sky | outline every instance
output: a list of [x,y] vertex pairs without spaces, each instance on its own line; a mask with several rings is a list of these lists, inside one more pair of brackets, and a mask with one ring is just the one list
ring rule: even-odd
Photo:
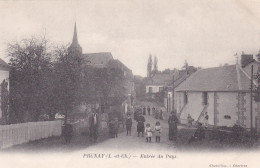
[[0,57],[8,63],[9,59],[6,55],[6,44],[33,36],[37,36],[46,33],[47,37],[52,41],[59,44],[71,44],[75,20],[77,25],[79,43],[83,49],[83,53],[104,52],[111,52],[114,58],[118,59],[131,69],[135,75],[146,76],[148,55],[157,56],[159,71],[168,68],[181,68],[186,59],[189,65],[198,66],[203,68],[219,66],[221,64],[234,64],[236,60],[235,53],[241,54],[243,52],[256,55],[260,49],[260,7],[260,3],[256,0],[147,0],[109,0],[61,1],[57,0],[39,1],[34,0],[18,1],[0,1]]

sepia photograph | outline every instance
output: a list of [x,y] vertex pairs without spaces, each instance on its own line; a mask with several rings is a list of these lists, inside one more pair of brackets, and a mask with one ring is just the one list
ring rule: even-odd
[[133,167],[233,168],[259,168],[257,160],[260,155],[260,8],[260,1],[256,0],[101,0],[9,0],[0,0],[0,162],[3,167],[20,168],[36,167],[40,168],[61,167],[85,168],[100,167],[112,168]]

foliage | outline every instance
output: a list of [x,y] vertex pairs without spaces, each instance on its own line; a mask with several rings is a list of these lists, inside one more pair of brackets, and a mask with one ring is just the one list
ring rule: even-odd
[[258,68],[258,71],[254,74],[254,78],[256,79],[258,86],[253,86],[253,89],[252,87],[253,90],[254,95],[253,93],[254,100],[257,102],[260,102],[260,68]]
[[50,120],[54,120],[56,112],[65,115],[65,123],[77,106],[93,101],[99,101],[104,107],[110,104],[113,96],[113,102],[116,96],[119,100],[124,100],[127,95],[127,90],[129,79],[127,79],[126,74],[116,61],[112,64],[105,68],[96,68],[88,66],[82,56],[82,53],[77,50],[68,50],[68,46],[55,46],[50,44],[45,37],[37,38],[34,37],[20,41],[8,44],[7,52],[10,59],[10,65],[11,69],[10,74],[10,117],[12,123],[36,121],[40,120],[41,116],[45,116],[48,115]]
[[83,60],[80,54],[74,53],[69,53],[67,49],[68,48],[63,46],[58,48],[54,51],[54,53],[57,59],[54,66],[55,77],[54,82],[52,85],[54,86],[54,95],[52,96],[56,97],[54,102],[57,110],[62,112],[65,116],[65,124],[67,121],[68,115],[72,112],[73,108],[74,107],[80,104],[82,100],[81,92],[81,88],[82,74],[81,76],[82,68],[82,64]]
[[152,55],[149,55],[147,66],[147,77],[150,78],[151,78],[152,74],[152,63],[153,65],[152,59]]
[[154,67],[152,71],[153,76],[154,74],[158,73],[158,60],[156,56],[154,58],[154,65],[153,63]]
[[9,122],[9,115],[8,111],[9,101],[8,83],[6,80],[2,80],[4,81],[1,84],[1,107],[2,115],[4,120],[4,124],[8,124]]
[[259,53],[256,55],[257,61],[260,61],[260,50]]
[[24,39],[21,41],[8,44],[8,56],[11,57],[10,62],[11,69],[10,72],[10,89],[11,87],[10,97],[11,113],[13,113],[11,118],[12,122],[16,122],[35,121],[40,115],[43,109],[44,104],[42,102],[42,98],[46,92],[45,87],[46,82],[43,77],[45,72],[51,67],[50,60],[50,53],[47,47],[48,41],[43,37],[38,39],[33,37],[29,39]]
[[20,122],[38,121],[41,115],[48,114],[50,119],[54,121],[56,112],[61,112],[66,114],[80,101],[78,101],[80,90],[79,90],[81,82],[81,65],[80,55],[69,53],[66,46],[51,48],[47,40],[43,37],[37,38],[33,37],[28,39],[24,39],[21,41],[8,44],[7,52],[10,59],[10,65],[11,69],[10,74],[10,99],[11,119],[13,123]]
[[92,92],[91,96],[96,98],[97,100],[101,101],[102,107],[102,112],[104,112],[104,108],[108,107],[111,103],[112,100],[111,97],[117,97],[120,99],[124,98],[127,96],[125,92],[127,89],[123,86],[126,86],[127,79],[126,79],[122,70],[118,68],[108,67],[106,68],[89,68],[88,71],[89,75],[87,76],[92,77],[88,79],[90,83],[90,85]]

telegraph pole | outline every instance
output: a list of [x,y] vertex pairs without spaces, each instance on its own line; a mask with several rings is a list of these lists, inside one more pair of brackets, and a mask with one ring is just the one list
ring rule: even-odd
[[174,84],[174,80],[175,82],[174,78],[174,74],[173,76],[172,89],[172,111],[174,111],[174,86],[175,88]]
[[251,137],[253,134],[253,64],[251,67],[251,77],[250,92],[250,116],[251,128],[250,126]]

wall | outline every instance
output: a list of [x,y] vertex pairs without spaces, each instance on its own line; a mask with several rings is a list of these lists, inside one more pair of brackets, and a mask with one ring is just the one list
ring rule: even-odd
[[162,87],[164,87],[164,85],[146,85],[146,93],[149,93],[149,87],[152,87],[152,93],[156,93],[159,92],[159,88]]
[[[228,126],[232,127],[235,123],[243,126],[249,129],[251,124],[250,113],[250,93],[236,92],[208,92],[208,105],[205,110],[208,112],[209,118],[209,124],[211,125],[224,126]],[[197,120],[204,107],[202,104],[202,92],[188,92],[188,102],[184,107],[184,96],[183,92],[176,92],[177,99],[176,100],[176,108],[178,114],[182,110],[181,116],[180,117],[183,122],[187,117],[189,113],[193,119]],[[253,127],[255,127],[255,118],[258,112],[259,117],[260,115],[260,103],[256,104],[258,103],[253,102]],[[229,119],[225,118],[226,115],[232,117]]]
[[[184,103],[184,93],[182,92],[176,92],[177,98],[177,114],[181,112],[181,117],[180,115],[181,121],[186,122],[184,121],[188,119],[187,118],[188,114],[190,114],[192,118],[196,121],[198,118],[204,107],[202,104],[202,93],[200,92],[188,92],[188,102],[185,106]],[[182,109],[182,113],[181,111]]]
[[[218,97],[218,101],[217,112],[218,110],[217,119],[217,125],[220,126],[232,126],[237,123],[238,117],[238,93],[236,92],[219,92],[217,93]],[[231,116],[231,119],[225,119],[224,116],[227,115]]]

